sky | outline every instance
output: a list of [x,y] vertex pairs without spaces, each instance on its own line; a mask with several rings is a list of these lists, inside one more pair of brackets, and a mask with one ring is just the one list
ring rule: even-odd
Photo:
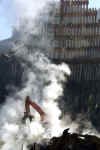
[[[13,10],[13,7],[12,9],[10,3],[11,1],[9,0],[0,0],[0,40],[6,39],[10,37],[11,37],[12,33],[12,26],[14,22],[14,19],[17,17],[12,18],[14,17],[11,18],[10,16],[13,16],[9,14],[13,13],[15,12],[11,10]],[[89,0],[89,7],[94,8],[100,8],[100,0]],[[14,16],[16,14],[12,15]],[[12,1],[13,2],[13,0]]]

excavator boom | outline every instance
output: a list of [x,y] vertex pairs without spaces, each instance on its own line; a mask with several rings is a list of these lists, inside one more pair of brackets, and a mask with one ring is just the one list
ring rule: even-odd
[[28,115],[30,112],[30,106],[32,106],[40,115],[42,122],[44,120],[46,115],[44,111],[42,110],[40,106],[35,103],[36,102],[31,101],[29,96],[27,96],[26,99],[25,106],[26,112],[24,112]]

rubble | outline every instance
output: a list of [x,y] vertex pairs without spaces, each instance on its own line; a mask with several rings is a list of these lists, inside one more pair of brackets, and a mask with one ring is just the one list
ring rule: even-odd
[[50,140],[48,143],[43,145],[34,143],[34,144],[30,146],[29,150],[100,150],[100,138],[94,135],[87,135],[89,134],[82,135],[75,133],[69,133],[68,130],[70,129],[66,129],[60,137],[54,137],[51,139]]

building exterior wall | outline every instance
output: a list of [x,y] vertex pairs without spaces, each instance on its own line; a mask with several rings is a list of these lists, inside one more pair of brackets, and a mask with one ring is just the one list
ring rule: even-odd
[[[76,54],[77,52],[77,56],[81,54],[80,53],[84,54],[84,56],[89,55],[87,52],[87,49],[93,48],[91,51],[95,49],[97,51],[99,50],[100,44],[100,23],[98,22],[97,21],[97,10],[88,8],[89,1],[87,0],[61,0],[60,3],[60,9],[61,10],[57,11],[55,18],[55,24],[51,25],[51,28],[54,28],[54,39],[55,39],[52,44],[54,48],[51,53],[53,53],[52,56],[58,57],[59,60],[61,54],[62,56],[63,57],[61,58],[66,59],[71,55],[72,57],[72,54],[74,58],[74,52],[76,58]],[[67,53],[72,53],[69,55],[69,54],[67,56]],[[91,52],[92,55],[95,52]]]
[[[52,45],[53,45],[53,49],[51,51],[50,50],[49,57],[53,59],[65,61],[68,59],[76,58],[81,57],[100,57],[100,22],[98,21],[97,20],[97,10],[93,8],[93,9],[88,8],[89,0],[61,0],[60,3],[60,10],[58,11],[57,12],[55,16],[55,23],[51,24],[51,28],[53,29],[54,33],[54,39]],[[85,65],[85,68],[83,64],[78,65],[78,70],[80,66],[80,73],[77,75],[81,75],[81,70],[87,72],[88,72],[87,77],[88,78],[91,80],[96,78],[96,76],[95,76],[100,69],[100,66],[98,67],[95,65],[94,73],[90,71],[89,66],[90,65]],[[75,67],[73,65],[71,66],[72,70],[75,70]],[[84,77],[84,79],[86,77],[86,73],[84,73]],[[81,78],[80,76],[80,79],[82,79],[83,77]],[[79,79],[79,77],[76,78]]]

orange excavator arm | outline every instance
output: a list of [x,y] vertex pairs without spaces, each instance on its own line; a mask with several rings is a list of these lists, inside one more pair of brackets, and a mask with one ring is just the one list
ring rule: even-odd
[[40,115],[42,122],[44,120],[46,115],[44,111],[39,107],[41,106],[38,106],[35,102],[31,101],[29,95],[28,97],[27,95],[25,104],[26,114],[29,114],[30,112],[30,106],[32,106]]

